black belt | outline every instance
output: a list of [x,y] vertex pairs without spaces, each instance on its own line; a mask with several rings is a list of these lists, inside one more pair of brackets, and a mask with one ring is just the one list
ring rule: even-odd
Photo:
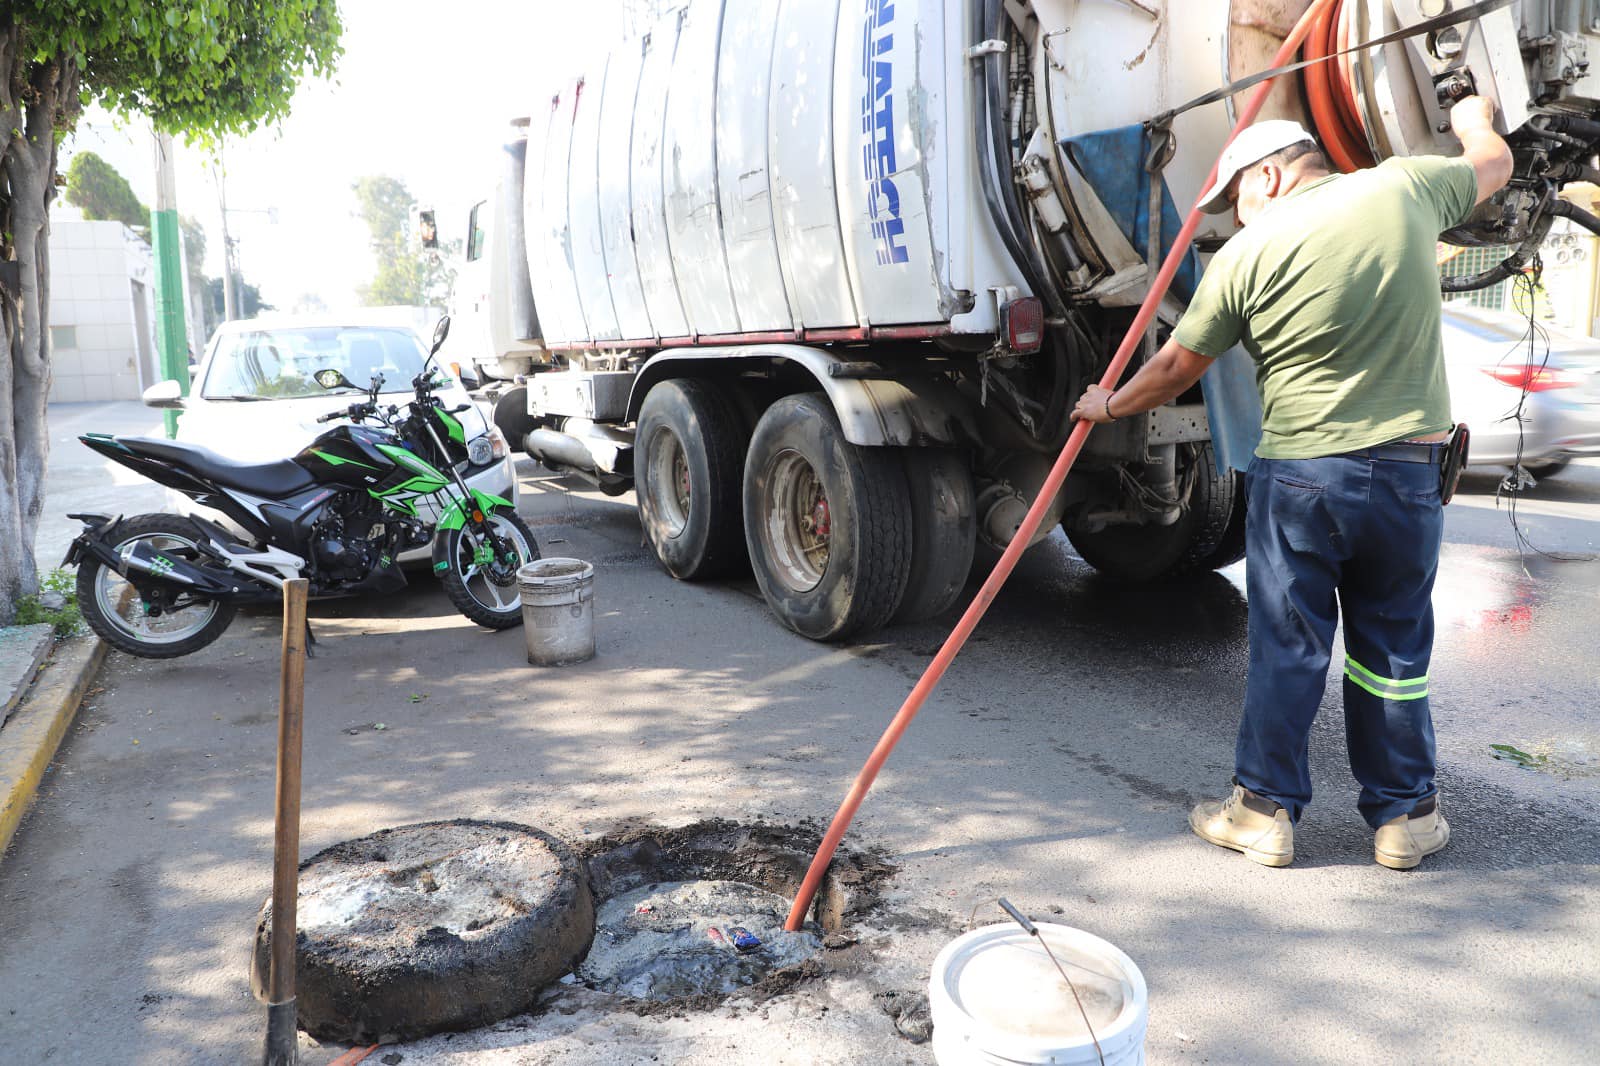
[[1448,441],[1437,442],[1396,442],[1357,450],[1349,454],[1377,459],[1430,464],[1439,463],[1443,454],[1447,447]]

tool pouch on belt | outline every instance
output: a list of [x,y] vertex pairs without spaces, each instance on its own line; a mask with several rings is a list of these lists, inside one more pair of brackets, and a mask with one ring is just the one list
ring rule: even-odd
[[1463,470],[1467,463],[1469,450],[1470,432],[1467,424],[1461,423],[1456,426],[1443,451],[1440,462],[1440,495],[1442,504],[1449,504],[1456,490]]

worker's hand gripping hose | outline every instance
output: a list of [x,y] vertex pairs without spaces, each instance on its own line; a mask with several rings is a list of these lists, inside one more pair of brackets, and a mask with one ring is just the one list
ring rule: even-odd
[[[809,867],[786,922],[785,929],[797,932],[837,847],[883,764],[990,606],[1039,527],[1049,505],[1060,490],[1091,429],[1091,423],[1081,420],[1074,428],[1029,511],[1002,556],[881,737],[838,810]],[[1140,308],[1102,378],[1101,385],[1108,389],[1116,387],[1184,258],[1202,218],[1198,203],[1190,212]],[[1317,0],[1298,21],[1271,63],[1275,67],[1286,63],[1302,45],[1314,22],[1339,0]],[[1229,140],[1255,120],[1274,82],[1268,80],[1258,85],[1244,106]],[[1218,175],[1215,163],[1204,187],[1207,191]]]

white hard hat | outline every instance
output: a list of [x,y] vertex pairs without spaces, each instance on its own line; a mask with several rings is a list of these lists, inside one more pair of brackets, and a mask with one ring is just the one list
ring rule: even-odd
[[1230,209],[1225,193],[1238,173],[1255,163],[1292,145],[1305,141],[1317,144],[1311,134],[1297,122],[1286,120],[1269,120],[1256,123],[1240,132],[1224,151],[1219,162],[1216,184],[1203,196],[1200,207],[1207,214],[1222,214]]

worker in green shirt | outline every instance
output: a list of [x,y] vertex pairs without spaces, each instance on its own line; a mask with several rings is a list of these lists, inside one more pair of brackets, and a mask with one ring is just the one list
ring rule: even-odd
[[1493,127],[1493,105],[1475,96],[1455,104],[1450,116],[1463,156],[1396,158],[1353,174],[1333,174],[1311,135],[1295,122],[1265,121],[1242,131],[1222,155],[1216,183],[1201,200],[1210,214],[1232,210],[1240,230],[1215,256],[1169,342],[1125,384],[1114,392],[1092,385],[1075,405],[1074,418],[1102,423],[1152,410],[1192,388],[1214,359],[1241,342],[1255,361],[1263,409],[1263,434],[1247,473],[1247,576],[1250,656],[1231,796],[1195,806],[1189,824],[1200,837],[1272,867],[1292,862],[1294,825],[1311,799],[1308,736],[1324,691],[1336,626],[1344,625],[1344,702],[1350,766],[1361,787],[1359,809],[1375,832],[1375,861],[1392,868],[1409,869],[1447,844],[1450,832],[1437,800],[1435,739],[1428,703],[1428,674],[1433,636],[1431,597],[1442,536],[1441,463],[1452,425],[1442,352],[1436,240],[1510,180],[1513,156]]

